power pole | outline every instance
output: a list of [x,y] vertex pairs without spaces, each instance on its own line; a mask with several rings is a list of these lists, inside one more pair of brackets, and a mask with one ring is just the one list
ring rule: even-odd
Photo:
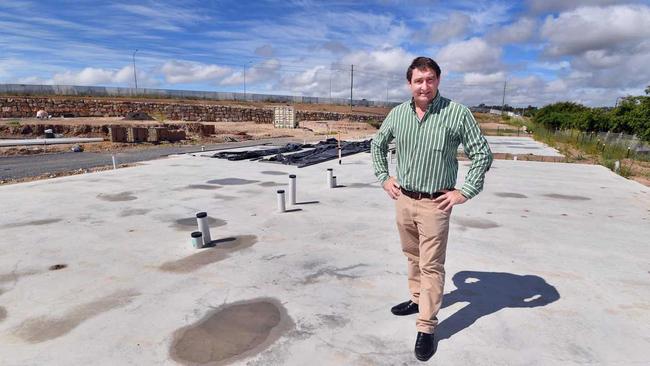
[[244,100],[246,100],[246,64],[244,64],[243,75],[243,84]]
[[138,51],[138,49],[136,49],[133,54],[133,70],[134,74],[135,90],[137,94],[137,87],[138,89],[137,83],[136,66],[135,59],[135,55]]
[[504,81],[503,95],[502,102],[502,107],[501,111],[503,115],[504,114],[505,102],[505,98],[506,86],[507,82],[505,79]]
[[351,65],[351,77],[350,94],[350,110],[352,110],[353,100],[353,81],[354,65]]

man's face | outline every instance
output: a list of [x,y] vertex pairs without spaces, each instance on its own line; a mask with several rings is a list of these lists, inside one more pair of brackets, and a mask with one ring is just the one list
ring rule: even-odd
[[408,84],[415,102],[419,104],[427,104],[431,102],[436,95],[440,81],[434,70],[428,68],[420,69],[416,68],[412,72],[411,80]]

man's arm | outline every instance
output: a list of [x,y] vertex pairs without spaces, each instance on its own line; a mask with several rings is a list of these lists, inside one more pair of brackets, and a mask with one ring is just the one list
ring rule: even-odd
[[465,107],[465,113],[463,121],[463,125],[462,142],[464,151],[466,155],[471,161],[471,166],[465,178],[465,181],[460,190],[463,196],[470,199],[477,195],[483,188],[485,174],[492,164],[493,156],[486,139],[482,134],[479,127],[470,110]]
[[389,172],[387,158],[388,146],[390,142],[394,137],[393,130],[394,126],[394,122],[391,111],[382,124],[371,144],[371,152],[374,170],[376,176],[381,183],[383,188],[391,198],[395,200],[401,194],[400,187],[395,177],[390,177]]
[[387,160],[388,146],[394,137],[393,132],[393,123],[392,112],[390,112],[383,122],[379,130],[376,134],[371,143],[371,153],[373,164],[374,173],[382,185],[389,177],[388,161]]

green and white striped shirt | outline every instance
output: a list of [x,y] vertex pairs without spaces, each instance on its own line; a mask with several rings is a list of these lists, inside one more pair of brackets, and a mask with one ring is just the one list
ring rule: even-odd
[[389,143],[395,138],[397,155],[397,180],[404,189],[426,193],[432,193],[445,189],[455,188],[458,169],[457,152],[458,146],[462,143],[465,153],[471,161],[471,166],[460,191],[467,199],[476,196],[483,188],[485,174],[491,165],[493,157],[488,144],[471,112],[467,107],[443,97],[438,93],[432,102],[421,120],[417,116],[413,100],[405,102],[393,108],[385,119],[371,144],[372,157],[375,174],[382,184],[389,178],[387,155]]

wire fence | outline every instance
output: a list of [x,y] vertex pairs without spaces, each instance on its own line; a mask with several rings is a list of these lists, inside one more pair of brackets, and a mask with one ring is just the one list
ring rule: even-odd
[[554,132],[556,137],[560,137],[565,140],[571,141],[580,146],[593,146],[596,150],[604,153],[609,151],[617,153],[623,157],[628,158],[638,158],[646,160],[650,157],[650,143],[640,139],[635,135],[630,135],[621,133],[605,132],[584,132],[572,130],[558,130]]

